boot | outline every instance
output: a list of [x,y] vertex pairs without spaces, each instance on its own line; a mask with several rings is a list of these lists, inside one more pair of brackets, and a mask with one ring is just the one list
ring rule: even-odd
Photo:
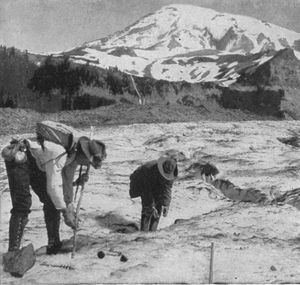
[[157,230],[160,218],[162,209],[160,206],[157,206],[155,207],[156,211],[153,211],[153,212],[150,218],[150,222],[149,231],[155,231]]
[[144,214],[142,214],[141,219],[141,225],[140,230],[143,231],[149,231],[150,223],[150,217]]
[[156,231],[158,227],[159,222],[159,218],[157,218],[153,216],[151,216],[150,220],[150,224],[149,231]]
[[[48,231],[48,244],[46,250],[46,254],[50,255],[55,254],[56,254],[60,251],[62,246],[62,242],[60,241],[59,234],[58,235],[59,228],[57,228],[55,224],[53,226],[52,224],[53,234],[52,236]],[[50,226],[51,228],[51,225],[48,225],[48,227]]]
[[9,246],[8,251],[16,251],[20,249],[21,242],[24,230],[25,227],[28,221],[27,214],[26,216],[18,214],[12,214],[10,219],[9,228]]
[[46,251],[46,254],[50,255],[53,254],[57,254],[60,250],[62,246],[62,242],[60,240],[59,230],[60,226],[60,212],[54,208],[52,208],[49,212],[49,208],[45,207],[44,208],[45,221],[46,225],[48,239],[48,243]]
[[11,215],[9,226],[9,243],[8,252],[3,255],[3,264],[5,272],[9,272],[12,276],[17,277],[22,277],[24,273],[28,270],[34,265],[35,261],[35,257],[33,248],[32,244],[31,244],[24,248],[20,249],[21,242],[24,230],[25,227],[28,221],[27,215],[21,214],[15,214],[15,213]]

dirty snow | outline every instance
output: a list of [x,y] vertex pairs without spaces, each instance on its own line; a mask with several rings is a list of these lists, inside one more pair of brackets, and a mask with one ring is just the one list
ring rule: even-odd
[[[210,249],[211,241],[215,244],[214,282],[233,283],[300,283],[299,261],[300,257],[300,211],[290,205],[258,205],[250,203],[237,203],[226,198],[216,189],[201,180],[198,174],[187,177],[193,173],[186,171],[187,167],[200,159],[214,163],[226,178],[241,188],[255,188],[269,196],[270,190],[284,192],[299,187],[300,163],[300,149],[278,142],[277,137],[285,137],[289,135],[288,129],[300,130],[300,121],[266,122],[255,121],[235,123],[209,122],[135,125],[104,127],[96,127],[95,136],[105,142],[108,148],[108,158],[100,171],[92,170],[83,198],[81,212],[80,248],[73,260],[68,253],[54,256],[38,255],[36,265],[20,279],[16,279],[1,270],[1,282],[17,284],[64,283],[176,283],[180,282],[195,283],[208,283]],[[136,232],[134,224],[139,225],[141,205],[139,199],[130,199],[128,193],[129,174],[141,163],[156,158],[169,149],[181,151],[181,158],[179,164],[180,179],[174,184],[172,201],[169,216],[161,219],[159,232],[153,233]],[[33,193],[32,213],[24,235],[24,245],[32,242],[36,249],[46,244],[46,233],[41,205]],[[10,201],[5,171],[1,160],[1,255],[7,250]],[[111,250],[120,251],[128,257],[128,261],[124,263],[120,261],[118,256],[107,256],[102,260],[96,256],[100,249],[107,253]],[[62,223],[61,234],[63,239],[72,238],[72,231]],[[0,137],[1,147],[9,141],[10,137]],[[72,265],[76,270],[63,269],[67,265]],[[89,130],[85,129],[84,133],[88,134]]]

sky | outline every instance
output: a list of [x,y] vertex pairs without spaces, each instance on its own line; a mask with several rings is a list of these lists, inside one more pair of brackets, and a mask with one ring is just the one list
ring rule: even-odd
[[37,53],[64,51],[79,46],[85,42],[99,39],[124,28],[146,15],[159,9],[163,6],[176,3],[196,5],[214,9],[218,11],[244,15],[271,22],[272,23],[295,31],[300,32],[300,23],[299,19],[300,11],[300,0],[0,0],[0,44],[8,46],[14,46],[19,49]]

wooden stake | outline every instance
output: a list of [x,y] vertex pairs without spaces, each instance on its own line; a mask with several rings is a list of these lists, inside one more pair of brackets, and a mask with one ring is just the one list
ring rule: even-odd
[[213,284],[213,270],[214,254],[214,243],[212,242],[211,244],[210,259],[209,277],[209,284]]

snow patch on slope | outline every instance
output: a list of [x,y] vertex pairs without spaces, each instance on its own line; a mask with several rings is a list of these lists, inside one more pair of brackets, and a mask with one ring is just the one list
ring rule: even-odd
[[123,55],[119,57],[108,54],[108,53],[89,48],[82,50],[87,53],[83,56],[74,56],[75,61],[77,62],[85,60],[85,61],[89,61],[91,65],[98,66],[103,68],[118,67],[121,71],[128,70],[134,70],[138,74],[142,76],[144,74],[143,70],[149,62],[148,60],[140,57],[132,57],[127,55]]

